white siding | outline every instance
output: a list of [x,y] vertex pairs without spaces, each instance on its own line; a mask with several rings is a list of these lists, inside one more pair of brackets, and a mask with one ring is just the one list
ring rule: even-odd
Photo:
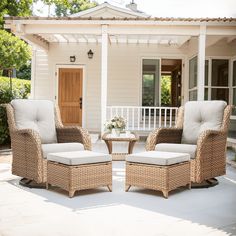
[[33,94],[33,98],[38,99],[53,99],[52,88],[51,80],[49,78],[49,66],[48,55],[46,51],[40,50],[35,50],[34,53],[35,63],[34,61],[35,66],[33,70],[32,71],[32,78],[34,81],[34,85],[32,89],[34,90],[32,94]]

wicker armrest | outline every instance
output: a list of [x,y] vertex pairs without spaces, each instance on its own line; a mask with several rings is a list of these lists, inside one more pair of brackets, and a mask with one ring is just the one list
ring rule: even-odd
[[26,177],[24,178],[32,179],[39,183],[44,181],[43,163],[43,159],[41,145],[41,140],[39,135],[37,131],[30,129],[17,129],[11,132],[11,143],[13,155],[12,173],[16,175]]
[[205,154],[206,155],[209,157],[209,152],[217,154],[217,152],[222,152],[219,150],[225,150],[227,139],[227,135],[226,133],[222,131],[210,130],[206,130],[201,133],[197,141],[197,153],[196,158],[200,157],[203,158]]
[[12,138],[16,138],[12,141],[14,142],[15,141],[20,142],[24,142],[26,141],[25,139],[27,135],[27,141],[31,142],[31,143],[35,143],[37,145],[41,148],[41,140],[40,136],[38,132],[32,129],[17,129],[11,132],[11,134]]
[[181,143],[182,131],[184,130],[177,128],[158,128],[149,134],[145,147],[147,151],[150,151],[155,149],[155,145],[159,143]]
[[87,130],[86,130],[81,127],[76,127],[76,126],[74,127],[64,127],[56,128],[57,134],[57,139],[59,143],[74,142],[78,142],[83,144],[86,151],[87,150],[91,150],[91,138]]

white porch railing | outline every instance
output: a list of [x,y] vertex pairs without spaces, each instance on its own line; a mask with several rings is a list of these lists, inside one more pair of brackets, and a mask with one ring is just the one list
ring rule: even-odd
[[132,106],[107,106],[107,120],[111,119],[115,116],[121,116],[125,118],[127,122],[127,128],[128,130],[139,131],[150,131],[156,128],[161,127],[171,127],[175,125],[176,124],[177,112],[178,107],[154,107]]

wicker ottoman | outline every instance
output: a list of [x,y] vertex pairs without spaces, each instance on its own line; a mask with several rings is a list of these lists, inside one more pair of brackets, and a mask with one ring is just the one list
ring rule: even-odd
[[127,156],[126,161],[126,191],[128,191],[131,186],[135,186],[142,187],[150,189],[162,191],[165,198],[168,198],[169,191],[173,190],[179,187],[188,185],[189,189],[191,188],[190,171],[190,155],[185,153],[175,153],[167,152],[151,151],[146,152],[138,153]]
[[50,184],[51,185],[57,186],[69,192],[69,196],[73,198],[75,191],[94,188],[102,186],[107,186],[110,192],[112,189],[112,159],[110,155],[88,151],[75,151],[73,152],[51,153],[47,155],[47,180],[46,184],[47,190]]

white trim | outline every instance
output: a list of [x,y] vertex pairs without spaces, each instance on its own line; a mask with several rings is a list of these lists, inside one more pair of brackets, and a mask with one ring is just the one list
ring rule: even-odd
[[197,72],[197,89],[198,87],[197,94],[197,99],[198,101],[202,101],[204,100],[204,96],[205,90],[204,92],[205,78],[205,60],[206,48],[205,50],[206,44],[206,26],[200,26],[200,34],[198,38],[198,55],[197,59],[198,63]]
[[83,98],[82,105],[82,127],[86,128],[86,92],[86,65],[80,64],[61,64],[57,63],[56,62],[54,71],[55,79],[55,85],[54,98],[56,103],[58,104],[58,89],[59,69],[62,68],[71,68],[81,69],[83,70],[83,74],[82,81],[83,79],[82,97]]
[[34,48],[32,48],[32,53],[31,68],[31,85],[30,94],[30,98],[33,99],[35,98],[35,83],[36,73],[35,75],[36,71],[36,56],[37,50]]
[[108,26],[106,25],[102,25],[101,30],[102,35],[101,54],[101,135],[104,131],[104,123],[106,122],[106,118],[107,100],[107,89],[108,65]]

